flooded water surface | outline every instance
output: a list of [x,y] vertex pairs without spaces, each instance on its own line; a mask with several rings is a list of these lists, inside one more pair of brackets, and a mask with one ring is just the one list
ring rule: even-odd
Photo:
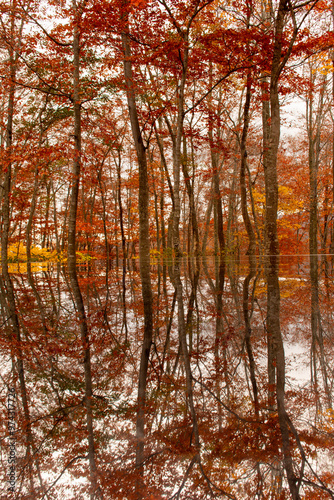
[[[131,260],[118,267],[98,261],[78,267],[76,274],[69,274],[60,264],[33,270],[12,269],[10,279],[0,275],[1,309],[1,378],[0,382],[2,435],[1,498],[34,499],[210,499],[291,499],[291,489],[295,484],[298,499],[334,499],[334,413],[332,408],[334,358],[333,279],[331,259],[317,259],[317,275],[312,274],[312,260],[309,256],[281,257],[279,285],[278,331],[268,331],[267,281],[261,262],[220,262],[216,259],[185,259],[180,262],[181,293],[173,278],[173,263],[161,260],[152,263],[151,275],[153,294],[153,338],[147,349],[143,344],[144,311],[138,260]],[[138,386],[145,388],[145,401],[138,393]],[[147,359],[147,371],[142,369]]]

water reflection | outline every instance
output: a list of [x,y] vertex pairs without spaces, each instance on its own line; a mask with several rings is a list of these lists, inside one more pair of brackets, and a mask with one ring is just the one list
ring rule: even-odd
[[[14,389],[17,395],[15,443],[15,498],[47,498],[166,499],[245,498],[282,499],[291,497],[286,477],[287,465],[282,443],[285,431],[299,498],[334,498],[333,453],[334,414],[332,408],[333,384],[333,278],[330,264],[299,256],[280,258],[280,327],[285,356],[284,372],[277,371],[277,359],[271,355],[267,324],[267,287],[263,263],[251,258],[236,262],[208,258],[199,262],[186,258],[180,264],[183,298],[185,331],[192,379],[190,385],[178,329],[179,316],[177,295],[168,276],[169,263],[158,260],[151,264],[154,298],[154,339],[148,374],[143,478],[138,482],[139,471],[135,466],[136,442],[135,434],[138,373],[143,332],[143,305],[137,261],[127,261],[119,268],[98,261],[77,268],[77,273],[68,274],[60,265],[35,273],[28,267],[27,272],[1,276],[1,402],[2,422],[8,421],[8,391]],[[3,424],[4,454],[1,487],[2,498],[10,498],[8,478],[10,449],[9,430]],[[279,372],[285,376],[284,411],[281,415],[277,403],[277,380]]]

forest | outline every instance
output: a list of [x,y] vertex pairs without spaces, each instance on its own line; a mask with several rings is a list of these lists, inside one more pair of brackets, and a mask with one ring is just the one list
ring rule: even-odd
[[0,0],[0,220],[1,242],[0,303],[0,498],[17,500],[202,500],[215,498],[237,500],[334,499],[334,273],[334,3],[319,0]]

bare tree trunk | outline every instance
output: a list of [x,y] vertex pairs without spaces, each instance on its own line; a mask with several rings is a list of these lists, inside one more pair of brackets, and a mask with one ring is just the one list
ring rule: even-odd
[[56,251],[58,256],[60,253],[60,249],[61,249],[59,236],[58,225],[57,205],[56,200],[56,191],[54,187],[54,183],[52,179],[51,184],[51,188],[53,204],[53,217],[55,230],[56,246]]
[[240,142],[241,161],[240,172],[241,207],[243,219],[249,241],[249,246],[246,254],[252,255],[255,253],[256,247],[256,238],[252,223],[247,208],[247,188],[246,183],[247,161],[247,154],[246,143],[248,131],[250,116],[251,86],[250,75],[248,73],[246,85],[246,94],[244,108],[244,116],[243,121],[244,121],[242,134]]
[[[26,229],[26,247],[27,259],[29,263],[31,260],[31,234],[37,199],[39,182],[39,168],[40,166],[38,162],[35,167],[34,178],[34,184],[31,203],[30,209],[29,216]],[[45,110],[47,103],[47,99],[44,105],[39,114],[40,128],[39,138],[38,145],[38,149],[40,149],[42,145],[43,138],[43,134],[45,131],[42,127],[41,118],[44,110]],[[50,182],[50,190],[52,185],[52,179]]]
[[77,211],[79,190],[81,163],[81,114],[80,91],[80,36],[78,24],[79,18],[78,8],[75,0],[73,0],[73,7],[75,14],[76,20],[73,32],[73,100],[74,122],[74,139],[75,143],[74,154],[74,158],[72,164],[71,189],[68,220],[68,248],[67,252],[68,262],[68,266],[73,268],[76,264],[76,231]]
[[42,248],[48,248],[49,246],[49,241],[50,237],[49,230],[49,216],[50,202],[50,198],[51,182],[46,176],[44,177],[46,192],[46,197],[45,218],[45,222],[43,226],[42,239]]
[[[333,212],[334,206],[334,118],[332,114],[332,212],[331,219],[332,217],[331,230],[331,235],[330,252],[332,255],[331,260],[333,269],[334,265],[334,216]],[[334,0],[332,0],[331,8],[332,22],[333,30],[334,26]],[[334,79],[332,76],[332,98],[331,103],[333,107],[334,104]],[[334,51],[332,50],[330,55],[332,62],[332,67],[334,72]]]

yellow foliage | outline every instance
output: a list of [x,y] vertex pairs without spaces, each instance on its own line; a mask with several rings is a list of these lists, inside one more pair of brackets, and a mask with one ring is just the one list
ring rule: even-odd
[[263,214],[265,210],[265,194],[261,192],[256,189],[253,189],[252,193],[254,202],[256,209],[256,210],[259,214]]
[[305,282],[299,279],[289,278],[285,278],[280,280],[280,294],[281,298],[288,298],[292,296],[297,292],[303,287],[305,287]]
[[304,205],[302,201],[297,199],[294,195],[292,188],[280,185],[278,189],[279,195],[279,205],[278,210],[283,212],[286,216],[287,215],[293,214],[302,210]]
[[96,259],[96,257],[94,257],[86,253],[84,253],[77,251],[79,252],[76,252],[77,259],[77,263],[83,263],[88,262],[94,259]]
[[[11,263],[8,265],[8,269],[9,273],[17,273],[22,274],[27,272],[27,263],[25,262],[20,262],[15,263]],[[31,272],[36,273],[49,270],[48,269],[49,261],[44,261],[46,262],[32,262],[31,265]]]
[[150,249],[150,256],[153,257],[159,257],[163,254],[161,252],[156,249]]
[[[63,262],[65,261],[63,253],[57,254],[57,252],[43,248],[43,249],[38,246],[31,246],[31,271],[35,273],[36,272],[47,271],[49,262]],[[27,257],[26,246],[17,242],[10,245],[8,249],[8,271],[11,273],[23,273],[27,272]]]
[[[42,248],[38,246],[31,246],[31,262],[43,262],[47,261],[56,262],[64,262],[64,257],[62,253],[58,254],[55,250],[50,250],[46,248]],[[9,263],[27,262],[27,257],[26,246],[21,243],[16,242],[10,245],[8,249],[8,259]]]
[[[293,214],[302,210],[304,205],[302,201],[297,199],[294,195],[292,188],[281,185],[279,185],[278,190],[278,211],[283,213],[285,215],[289,215]],[[253,197],[255,205],[260,213],[264,213],[265,203],[265,194],[255,189],[253,191]]]
[[334,410],[330,408],[329,408],[323,411],[323,413],[322,418],[323,416],[323,427],[325,431],[329,433],[333,433],[334,427]]
[[[32,265],[31,267],[33,272],[37,272],[47,268],[47,263],[54,262],[61,262],[63,263],[67,261],[66,255],[62,252],[59,253],[55,250],[51,250],[37,246],[31,246],[31,261]],[[9,272],[26,272],[27,268],[26,261],[27,263],[27,257],[26,246],[21,243],[14,243],[9,246],[8,251]],[[88,254],[80,252],[76,252],[78,263],[82,263],[87,262],[95,258]]]

